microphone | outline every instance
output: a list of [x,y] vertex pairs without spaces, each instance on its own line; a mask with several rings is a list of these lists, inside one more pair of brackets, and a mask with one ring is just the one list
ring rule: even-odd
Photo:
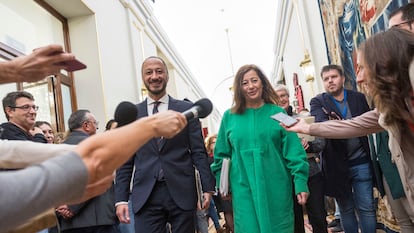
[[195,102],[191,108],[183,112],[183,113],[187,120],[188,121],[195,118],[204,118],[210,114],[212,112],[213,106],[210,100],[206,98],[204,98]]
[[124,102],[119,103],[115,110],[114,117],[114,119],[118,124],[117,128],[128,124],[133,122],[137,119],[138,111],[136,105],[133,104],[133,103],[126,101],[122,101]]

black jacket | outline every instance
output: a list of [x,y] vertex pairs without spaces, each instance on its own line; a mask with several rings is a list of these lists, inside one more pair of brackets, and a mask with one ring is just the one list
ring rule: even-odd
[[0,125],[0,126],[3,130],[0,134],[0,139],[15,140],[27,140],[35,142],[46,143],[47,143],[47,141],[43,134],[35,134],[34,136],[30,135],[30,134],[14,124],[9,122],[7,122]]
[[[114,189],[113,184],[106,192],[100,195],[81,203],[74,205],[69,205],[70,210],[74,213],[74,217],[70,219],[66,219],[60,218],[61,230],[73,229],[87,227],[98,226],[111,225],[115,224],[116,219],[114,201]],[[89,136],[85,133],[80,131],[72,131],[63,143],[75,145],[78,144]]]

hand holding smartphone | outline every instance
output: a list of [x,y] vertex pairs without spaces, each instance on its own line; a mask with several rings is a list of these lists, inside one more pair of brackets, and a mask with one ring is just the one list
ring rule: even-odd
[[288,127],[292,126],[298,122],[298,120],[282,112],[275,114],[271,116],[271,118],[283,124]]
[[[88,67],[83,63],[76,59],[73,60],[71,60],[59,63],[59,65],[63,65],[67,67],[63,69],[67,70],[65,71],[71,72],[84,69]],[[61,52],[60,52],[49,54],[52,56],[57,54],[64,53],[63,51]]]

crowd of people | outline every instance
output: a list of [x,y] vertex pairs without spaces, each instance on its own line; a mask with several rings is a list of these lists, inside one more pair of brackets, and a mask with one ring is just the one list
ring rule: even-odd
[[[341,66],[334,64],[323,66],[320,75],[325,91],[310,100],[310,111],[296,112],[290,105],[288,89],[282,85],[273,86],[260,68],[252,64],[241,66],[235,76],[233,86],[233,104],[223,115],[218,133],[203,138],[200,121],[196,119],[186,119],[182,113],[193,105],[187,100],[177,100],[166,92],[169,76],[167,65],[162,58],[151,56],[145,59],[141,68],[142,82],[148,91],[148,97],[136,106],[138,110],[137,120],[119,128],[114,120],[107,121],[104,133],[97,133],[99,124],[91,110],[81,109],[73,112],[68,121],[69,130],[64,139],[57,142],[53,127],[48,121],[36,121],[38,107],[32,94],[25,91],[15,91],[5,94],[2,103],[7,122],[0,124],[0,183],[9,189],[2,189],[0,199],[0,232],[133,233],[153,233],[166,232],[179,233],[208,232],[208,223],[211,219],[217,232],[258,233],[269,232],[304,233],[304,217],[305,210],[314,233],[327,233],[329,227],[325,205],[326,196],[335,198],[340,219],[333,221],[346,233],[375,233],[380,221],[385,232],[414,232],[414,189],[413,185],[414,119],[414,3],[409,3],[390,15],[390,28],[367,39],[359,46],[356,73],[361,92],[344,88],[345,77]],[[73,60],[73,54],[62,53],[62,46],[51,45],[36,50],[31,54],[0,63],[0,83],[38,81],[65,68],[62,61]],[[374,190],[379,190],[380,198],[389,202],[387,219],[378,220],[378,213]],[[271,119],[277,113],[286,113],[298,119],[292,127]],[[221,194],[219,187],[224,182],[223,171],[228,171],[228,195]],[[229,159],[228,168],[224,166],[223,159]],[[391,228],[389,224],[394,218],[396,227]],[[314,123],[306,121],[310,117]]]

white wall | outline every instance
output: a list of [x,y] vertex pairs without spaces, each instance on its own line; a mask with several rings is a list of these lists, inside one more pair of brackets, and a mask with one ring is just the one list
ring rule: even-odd
[[[106,121],[113,117],[114,110],[119,102],[127,100],[136,103],[142,101],[141,90],[142,85],[141,76],[141,65],[144,58],[153,55],[160,56],[165,59],[170,71],[170,82],[167,90],[174,97],[181,99],[186,98],[195,101],[206,96],[182,59],[159,24],[153,13],[149,0],[44,0],[68,20],[71,51],[89,68],[74,72],[74,85],[76,89],[76,100],[79,109],[90,109],[101,123],[101,131]],[[12,11],[0,7],[0,11],[5,18],[2,26],[13,25],[13,28],[0,34],[0,41],[8,35],[14,37],[16,42],[23,41],[20,51],[25,52],[30,51],[39,44],[63,43],[63,34],[60,22],[56,19],[49,23],[39,22],[39,14],[33,14],[26,18],[27,12],[33,12],[41,6],[29,0],[10,1],[0,0],[0,5],[11,5],[18,10]],[[202,120],[204,127],[216,127],[221,117],[218,111],[214,110],[212,115],[214,120]],[[45,11],[46,19],[51,19],[50,14]],[[2,87],[2,90],[14,87],[10,85]],[[41,29],[36,29],[35,25],[40,25]],[[35,38],[43,35],[45,38]],[[30,36],[23,36],[29,32]]]
[[[274,46],[275,54],[274,69],[272,73],[272,82],[275,83],[282,78],[282,74],[285,74],[286,82],[291,94],[290,100],[292,105],[294,90],[293,81],[293,72],[298,74],[299,83],[302,87],[304,97],[305,107],[309,108],[309,102],[312,97],[317,94],[324,91],[321,80],[319,76],[319,71],[322,66],[328,64],[328,58],[326,52],[326,48],[321,19],[317,0],[309,1],[297,1],[299,5],[295,5],[293,0],[280,0],[277,12],[278,16],[276,24],[275,47]],[[313,84],[305,81],[304,75],[299,65],[304,58],[305,49],[309,52],[311,60],[315,68],[314,80]]]
[[[172,45],[153,15],[151,7],[146,0],[137,1],[131,0],[84,0],[85,5],[93,14],[69,19],[72,50],[78,57],[88,65],[88,69],[76,74],[75,84],[77,92],[77,99],[79,108],[86,108],[91,110],[96,116],[99,121],[104,122],[112,118],[115,107],[120,102],[125,100],[136,103],[141,101],[141,89],[142,85],[141,76],[141,65],[144,58],[154,55],[164,57],[169,68],[170,79],[167,89],[168,93],[178,99],[188,98],[194,102],[205,95]],[[203,121],[204,126],[218,123]],[[220,115],[215,110],[214,115]]]

